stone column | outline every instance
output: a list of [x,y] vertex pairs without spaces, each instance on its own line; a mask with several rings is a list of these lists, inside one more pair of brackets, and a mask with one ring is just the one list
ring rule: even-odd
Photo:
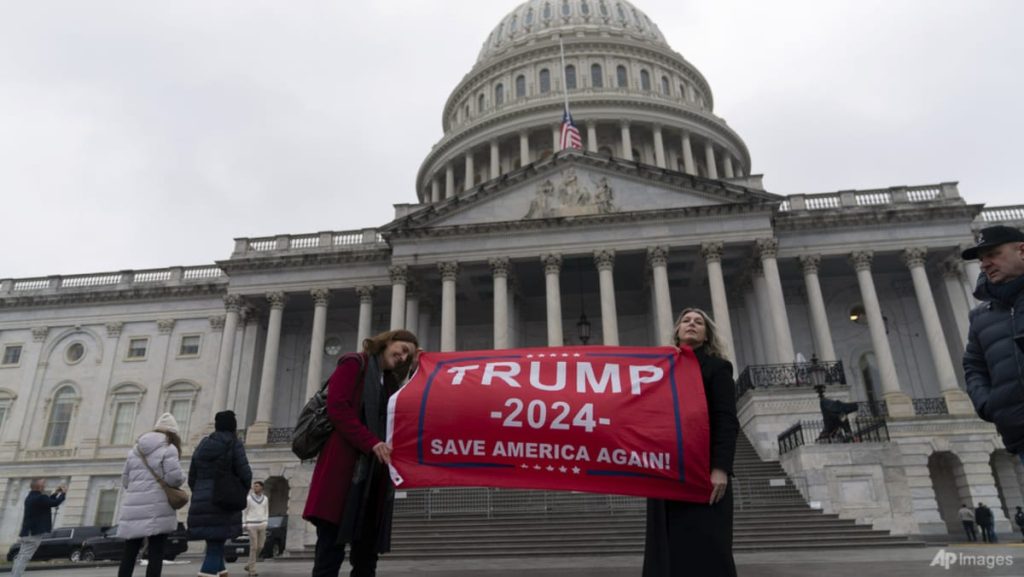
[[944,261],[942,267],[944,284],[952,309],[957,328],[959,339],[957,343],[959,347],[965,346],[969,325],[969,304],[963,290],[963,274],[960,262],[952,259]]
[[812,324],[812,329],[818,358],[823,361],[830,362],[837,360],[832,339],[818,274],[821,257],[816,255],[804,255],[799,257],[803,270],[808,301]]
[[630,126],[629,122],[620,122],[620,130],[623,153],[622,157],[627,160],[634,160],[632,152],[632,148]]
[[662,127],[657,124],[653,126],[653,135],[655,154],[655,164],[662,169],[667,167],[665,154],[665,150],[662,131]]
[[723,167],[726,179],[731,179],[735,177],[734,173],[732,159],[731,155],[727,151],[723,155]]
[[496,350],[509,348],[509,311],[508,288],[508,277],[511,264],[508,258],[491,258],[489,262],[492,270],[493,282],[493,346]]
[[981,274],[980,261],[976,260],[966,261],[963,264],[966,277],[964,285],[966,297],[972,308],[981,302],[974,297],[974,291],[977,285],[978,279]]
[[233,364],[233,356],[235,340],[240,317],[240,311],[243,300],[240,295],[230,294],[223,297],[226,313],[219,353],[215,387],[214,413],[226,410],[228,406],[228,395],[231,371]]
[[468,191],[472,189],[474,185],[475,176],[474,159],[472,150],[465,153],[465,166],[464,191]]
[[597,131],[596,121],[591,121],[587,123],[587,148],[588,152],[598,153]]
[[552,148],[553,152],[557,152],[561,150],[560,133],[560,124],[555,124],[552,128]]
[[773,318],[771,312],[772,306],[767,283],[765,278],[762,264],[760,260],[755,259],[751,266],[751,281],[759,315],[760,336],[762,341],[764,356],[764,364],[774,364],[778,363],[779,354],[777,344],[775,340],[775,330],[773,326]]
[[450,198],[456,195],[455,187],[454,170],[453,165],[449,163],[446,167],[445,172],[445,198]]
[[764,350],[764,333],[762,327],[761,317],[759,314],[753,287],[752,280],[748,286],[743,287],[744,308],[746,309],[749,335],[752,344],[753,362],[750,364],[768,364]]
[[441,200],[440,185],[439,178],[435,176],[431,181],[431,197],[430,201],[433,203],[437,203]]
[[683,169],[686,174],[697,175],[696,165],[693,154],[690,134],[684,131],[682,134],[682,153],[684,165]]
[[458,271],[458,262],[443,262],[437,264],[442,278],[442,307],[441,330],[441,352],[451,352],[456,350],[456,283]]
[[915,415],[910,397],[902,392],[897,377],[897,373],[871,271],[873,251],[858,251],[851,254],[851,260],[855,268],[869,328],[872,344],[879,370],[883,396],[887,403],[890,417],[907,417]]
[[408,268],[404,265],[393,265],[388,268],[392,284],[392,297],[390,323],[390,330],[405,329],[406,288]]
[[594,251],[594,261],[599,273],[599,280],[602,324],[603,344],[609,346],[619,346],[619,335],[613,271],[615,256],[615,251],[611,249]]
[[771,307],[770,311],[774,333],[774,342],[777,355],[776,362],[782,364],[795,362],[792,340],[784,296],[776,258],[778,243],[777,238],[757,239],[757,246],[763,269]]
[[541,261],[544,265],[546,282],[546,305],[548,346],[563,346],[562,318],[560,286],[559,277],[562,265],[562,256],[557,254],[547,254],[541,256]]
[[246,442],[251,445],[266,445],[272,417],[272,410],[274,402],[276,378],[284,306],[286,301],[286,295],[282,292],[271,292],[266,295],[270,306],[270,310],[264,356],[263,361],[255,422],[248,428]]
[[705,159],[707,175],[709,179],[717,179],[718,177],[715,154],[713,146],[710,140],[705,142]]
[[673,341],[673,328],[674,322],[667,271],[668,246],[664,246],[648,247],[647,255],[652,271],[653,288],[655,296],[655,311],[658,336],[657,345],[671,345]]
[[312,397],[319,389],[322,384],[322,375],[326,326],[327,310],[331,292],[325,287],[311,290],[311,295],[314,305],[314,311],[306,389],[306,399]]
[[724,353],[729,360],[733,361],[734,371],[737,366],[734,343],[731,328],[731,322],[721,263],[724,246],[723,242],[707,242],[701,244],[701,253],[706,263],[708,279],[714,319],[721,340],[726,349]]
[[[406,308],[405,315],[405,329],[415,334],[419,337],[419,309],[420,299],[419,295],[407,286]],[[415,289],[415,285],[411,288]]]
[[530,163],[530,154],[529,137],[528,133],[524,131],[519,133],[521,166],[524,167]]
[[362,351],[362,341],[371,336],[372,326],[373,298],[374,290],[374,286],[361,286],[356,288],[356,292],[359,297],[360,304],[358,321],[357,340],[355,348],[356,351]]
[[499,144],[497,140],[492,140],[490,143],[490,179],[497,179],[500,175],[500,161]]
[[960,390],[941,324],[928,277],[925,269],[927,249],[919,247],[912,247],[904,250],[903,259],[910,271],[916,296],[923,321],[935,372],[941,392],[946,399],[950,414],[974,415],[974,408],[967,394]]

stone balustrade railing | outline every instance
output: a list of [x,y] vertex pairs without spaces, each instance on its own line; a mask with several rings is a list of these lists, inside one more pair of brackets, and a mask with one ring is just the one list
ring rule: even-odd
[[947,182],[934,185],[912,186],[901,186],[882,189],[840,191],[832,193],[790,195],[780,205],[779,212],[810,211],[901,204],[917,203],[960,198],[956,182]]
[[1009,224],[1014,223],[1020,226],[1024,221],[1024,205],[1013,205],[1011,206],[1002,206],[998,207],[984,208],[975,223],[987,226],[994,224]]
[[349,231],[328,231],[310,234],[290,235],[281,235],[269,237],[245,238],[235,238],[235,248],[231,258],[247,257],[262,253],[278,253],[290,251],[315,249],[348,250],[363,248],[378,248],[384,245],[385,241],[380,233],[374,228]]
[[171,286],[218,282],[227,282],[227,278],[222,270],[216,265],[205,265],[186,267],[171,267],[164,269],[130,270],[115,272],[13,279],[0,279],[0,297],[33,293],[53,293],[78,289],[92,289],[103,288],[118,289],[141,288],[152,286]]

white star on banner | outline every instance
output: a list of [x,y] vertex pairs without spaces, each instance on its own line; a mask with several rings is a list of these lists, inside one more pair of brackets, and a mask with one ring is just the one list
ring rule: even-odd
[[577,358],[581,356],[579,353],[574,353],[572,356]]
[[564,466],[561,466],[560,468],[559,466],[559,470],[561,473],[565,473],[569,470]]
[[522,470],[523,469],[527,469],[530,467],[525,463],[521,465]]
[[554,467],[550,465],[549,464],[546,468],[546,470],[550,472],[554,471]]
[[539,465],[534,465],[533,469],[534,468],[536,470],[540,470],[543,468]]
[[573,467],[572,470],[574,474],[579,474],[581,470],[579,467]]

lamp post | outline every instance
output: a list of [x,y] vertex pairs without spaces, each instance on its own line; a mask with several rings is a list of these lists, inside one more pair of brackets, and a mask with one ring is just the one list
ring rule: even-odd
[[583,293],[584,286],[583,283],[583,267],[581,263],[578,269],[578,276],[580,300],[580,305],[581,315],[576,325],[580,342],[584,345],[587,345],[591,337],[591,324],[585,314],[585,303]]
[[819,395],[819,397],[823,395],[828,380],[827,370],[824,365],[822,365],[816,355],[817,354],[812,354],[809,370],[809,379],[812,386]]

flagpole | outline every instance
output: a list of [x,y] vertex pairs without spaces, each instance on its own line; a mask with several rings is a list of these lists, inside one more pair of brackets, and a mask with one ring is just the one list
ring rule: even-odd
[[564,46],[562,40],[559,39],[561,63],[561,68],[563,84],[564,102],[565,110],[567,113],[569,109],[568,90],[566,79],[566,69],[564,53]]

